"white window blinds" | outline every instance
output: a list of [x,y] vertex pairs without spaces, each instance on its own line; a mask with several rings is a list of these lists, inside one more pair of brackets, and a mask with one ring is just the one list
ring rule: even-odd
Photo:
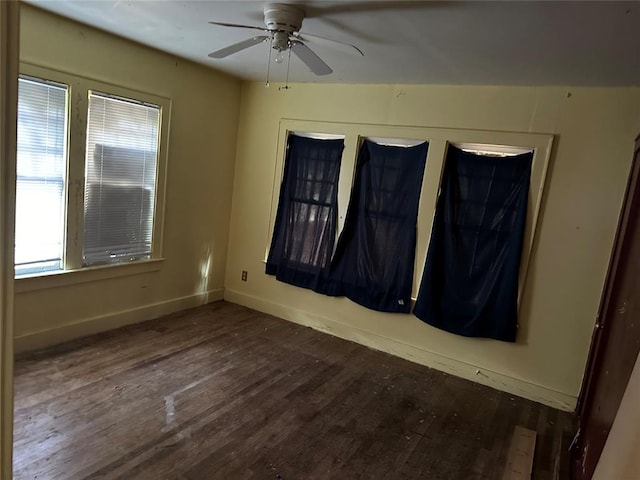
[[149,258],[151,254],[160,120],[160,107],[122,98],[90,91],[87,135],[83,260],[85,265],[126,261]]
[[16,210],[15,239],[15,271],[17,275],[61,269],[64,233],[64,220],[65,212],[64,187],[67,153],[67,86],[33,78],[20,77],[18,97]]

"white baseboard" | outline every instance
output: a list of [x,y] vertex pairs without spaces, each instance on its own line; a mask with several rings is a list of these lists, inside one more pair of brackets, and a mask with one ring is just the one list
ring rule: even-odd
[[338,322],[330,318],[272,302],[268,300],[228,289],[224,291],[224,300],[241,305],[291,321],[381,351],[463,378],[565,411],[574,411],[578,397],[520,379],[444,356],[413,345],[408,344]]
[[85,336],[144,321],[154,319],[178,311],[221,300],[224,296],[224,289],[215,289],[207,292],[181,297],[136,308],[107,314],[72,323],[54,328],[25,334],[14,338],[14,349],[15,353],[25,352],[53,345]]

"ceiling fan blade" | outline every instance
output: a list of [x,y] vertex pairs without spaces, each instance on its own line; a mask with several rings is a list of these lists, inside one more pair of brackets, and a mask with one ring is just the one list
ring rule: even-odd
[[302,62],[306,64],[313,73],[319,76],[331,74],[333,71],[325,62],[303,43],[299,41],[292,41],[291,50]]
[[209,24],[220,26],[228,27],[241,28],[258,30],[263,31],[267,31],[269,30],[264,27],[253,26],[249,25],[239,24],[220,22],[216,22],[210,21]]
[[208,54],[209,57],[218,59],[223,58],[247,48],[262,42],[270,37],[266,35],[259,35],[240,42],[226,47]]
[[348,47],[355,50],[359,54],[364,57],[364,53],[359,48],[354,45],[344,42],[305,32],[304,33],[294,32],[293,35],[300,40],[305,41],[305,37],[310,37],[324,41],[333,43]]

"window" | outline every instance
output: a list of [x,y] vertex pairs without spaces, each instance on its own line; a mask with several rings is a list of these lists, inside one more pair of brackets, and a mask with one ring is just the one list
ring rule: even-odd
[[151,250],[160,111],[158,106],[139,103],[90,91],[87,136],[84,222],[83,264],[88,265],[107,262],[150,258]]
[[19,80],[18,109],[16,208],[15,245],[15,270],[17,275],[54,270],[62,269],[65,207],[65,179],[67,152],[67,107],[68,87],[65,85],[22,76]]
[[[553,139],[553,135],[532,133],[504,132],[412,126],[384,125],[315,121],[284,118],[280,120],[276,159],[273,173],[275,182],[283,178],[284,165],[287,154],[288,139],[291,132],[314,131],[344,139],[344,150],[340,167],[337,198],[338,234],[344,235],[353,188],[359,183],[356,177],[358,152],[364,138],[376,143],[393,147],[414,147],[428,140],[428,149],[418,206],[415,256],[411,289],[411,303],[416,300],[432,230],[435,210],[438,201],[448,147],[452,146],[475,153],[503,156],[517,156],[529,152],[533,152],[523,237],[523,246],[519,264],[518,283],[518,298],[520,298],[527,273],[527,268],[531,251]],[[268,232],[265,244],[267,250],[276,225],[281,191],[274,183]],[[407,305],[406,294],[393,296]],[[334,260],[339,256],[340,248],[337,244]],[[330,273],[327,277],[333,277],[333,264]]]
[[391,312],[410,312],[416,241],[416,227],[420,194],[428,147],[426,141],[412,146],[405,146],[408,142],[397,144],[381,144],[365,139],[361,146],[356,165],[355,178],[344,228],[337,243],[336,252],[331,264],[326,293],[333,296],[345,296],[362,305],[375,310]]
[[422,280],[413,313],[425,322],[449,332],[467,336],[487,337],[512,342],[516,340],[518,304],[518,280],[524,236],[533,155],[532,151],[518,155],[477,154],[449,145],[441,185],[441,193],[439,197]]
[[344,143],[343,139],[322,139],[305,137],[298,135],[290,135],[288,139],[287,154],[275,227],[266,267],[266,274],[275,275],[278,280],[315,290],[319,288],[332,256],[337,224],[337,188],[341,159]]
[[[168,99],[24,63],[19,81],[16,222],[16,276],[85,270],[85,267],[106,266],[160,258],[161,246],[164,182],[170,103]],[[135,269],[148,272],[151,266]]]

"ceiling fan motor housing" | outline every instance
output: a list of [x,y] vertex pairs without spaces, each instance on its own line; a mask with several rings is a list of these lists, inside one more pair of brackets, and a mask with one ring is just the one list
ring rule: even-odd
[[300,30],[304,16],[304,11],[293,5],[278,3],[270,3],[265,5],[264,10],[264,22],[268,30],[273,31],[283,31],[289,33],[296,32]]

